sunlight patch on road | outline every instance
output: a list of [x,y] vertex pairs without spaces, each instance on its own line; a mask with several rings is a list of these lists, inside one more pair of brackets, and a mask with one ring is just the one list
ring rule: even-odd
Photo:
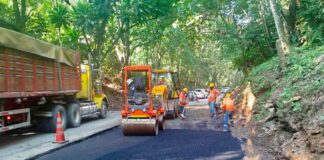
[[202,160],[209,159],[218,160],[222,160],[233,159],[241,157],[242,152],[240,151],[230,151],[226,152],[219,154],[216,155],[211,157],[204,157],[198,158],[195,160]]
[[208,106],[207,105],[203,105],[201,106],[188,106],[185,108],[189,109],[194,110],[204,109],[208,109]]

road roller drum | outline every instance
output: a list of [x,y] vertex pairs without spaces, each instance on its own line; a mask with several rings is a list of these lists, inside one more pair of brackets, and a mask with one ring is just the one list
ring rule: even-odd
[[124,135],[127,136],[146,135],[150,135],[154,136],[158,135],[158,130],[159,132],[158,125],[156,119],[123,119],[122,122],[121,127]]

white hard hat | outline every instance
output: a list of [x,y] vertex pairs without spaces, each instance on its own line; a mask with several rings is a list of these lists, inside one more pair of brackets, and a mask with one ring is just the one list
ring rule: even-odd
[[133,79],[128,79],[126,82],[128,87],[133,81]]

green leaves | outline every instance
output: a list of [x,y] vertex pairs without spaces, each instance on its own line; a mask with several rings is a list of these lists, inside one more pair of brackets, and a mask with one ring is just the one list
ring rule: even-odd
[[[276,54],[275,42],[277,38],[275,26],[266,0],[255,1],[249,0],[95,0],[87,1],[79,0],[69,4],[62,1],[42,0],[29,0],[27,6],[26,33],[58,45],[59,43],[56,29],[59,29],[61,42],[66,47],[80,50],[83,56],[91,53],[95,59],[95,63],[103,63],[105,69],[117,74],[123,65],[132,64],[151,64],[155,67],[168,67],[177,70],[186,77],[182,80],[187,84],[194,82],[198,85],[204,86],[208,81],[218,81],[224,85],[240,81],[241,71],[246,75],[257,75],[264,69],[269,69],[277,73],[277,59],[272,59]],[[294,1],[281,0],[277,2],[284,6],[281,11],[288,24],[287,30],[293,36],[289,37],[295,45],[304,45],[308,47],[315,45],[324,45],[324,27],[324,4],[319,0],[301,0],[295,13],[289,11],[289,4]],[[20,30],[15,23],[14,9],[10,1],[0,1],[0,13],[5,16],[0,17],[0,26]],[[312,76],[307,72],[313,72],[312,67],[307,67],[303,64],[296,64],[300,59],[288,59],[288,63],[292,63],[289,69],[288,77],[306,78]],[[288,14],[295,14],[296,27],[293,31],[289,31],[291,23],[289,17],[295,17]],[[269,86],[267,79],[260,78],[256,80],[262,84],[259,89]],[[314,81],[310,91],[318,85],[318,81]],[[250,72],[258,64],[260,67]],[[270,63],[261,64],[269,60]]]
[[72,14],[74,21],[74,25],[87,33],[92,33],[96,23],[95,21],[98,19],[95,15],[95,10],[94,6],[90,4],[85,2],[79,1],[76,5],[72,7],[73,10]]
[[62,4],[58,4],[58,5],[53,7],[53,9],[49,11],[49,15],[50,21],[53,25],[54,23],[55,28],[57,28],[59,29],[63,27],[67,29],[71,22],[70,17],[70,16],[68,8],[64,5]]

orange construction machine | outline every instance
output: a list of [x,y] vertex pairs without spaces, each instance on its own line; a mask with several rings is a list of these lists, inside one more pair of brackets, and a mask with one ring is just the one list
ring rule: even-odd
[[128,66],[124,67],[124,104],[121,112],[122,118],[122,122],[121,127],[124,135],[158,135],[159,130],[164,130],[164,123],[165,109],[162,105],[158,98],[151,94],[152,90],[152,71],[151,66],[145,65],[140,65],[138,66]]

